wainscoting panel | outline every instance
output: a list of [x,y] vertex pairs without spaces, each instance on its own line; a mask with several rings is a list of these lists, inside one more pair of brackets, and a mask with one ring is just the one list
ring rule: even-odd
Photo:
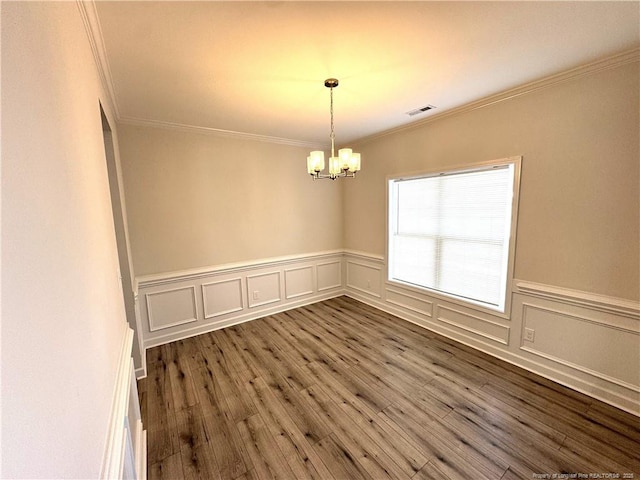
[[243,299],[242,282],[242,278],[231,278],[231,279],[202,284],[202,291],[204,311],[204,318],[207,319],[232,313],[237,312],[242,310],[244,305]]
[[347,286],[352,289],[356,290],[367,295],[381,298],[381,293],[382,277],[383,275],[381,266],[373,264],[369,264],[359,261],[351,260],[347,260],[346,266],[347,276]]
[[318,292],[342,287],[342,258],[340,261],[336,261],[325,263],[320,263],[316,265],[317,287]]
[[297,268],[287,269],[284,271],[285,281],[285,298],[290,299],[312,294],[313,292],[313,266],[306,266]]
[[640,415],[640,412],[640,318],[631,312],[612,313],[618,299],[612,299],[611,305],[605,308],[601,305],[586,307],[582,301],[571,302],[566,299],[553,299],[546,296],[537,296],[527,292],[514,294],[513,315],[522,326],[519,345],[521,355],[547,368],[571,375],[572,382],[581,382],[580,390]]
[[[141,336],[144,349],[210,331],[344,294],[341,271],[343,263],[343,254],[341,250],[313,254],[265,259],[249,262],[147,276],[137,278],[138,297],[147,300],[139,302],[138,307],[142,328]],[[144,370],[137,370],[137,376],[146,376],[146,365]]]
[[524,327],[534,331],[533,341],[527,341],[523,335],[520,348],[528,352],[624,385],[640,384],[640,332],[613,326],[592,317],[593,312],[576,312],[569,308],[550,308],[523,302],[522,318]]
[[195,287],[191,286],[162,290],[151,293],[145,295],[148,314],[149,331],[155,331],[197,321],[197,312]]
[[509,340],[509,333],[510,327],[501,324],[496,321],[492,321],[459,308],[453,308],[442,305],[438,305],[437,310],[437,317],[438,321],[485,338],[508,346]]
[[253,308],[281,301],[280,287],[281,285],[279,271],[263,273],[247,276],[247,290],[249,297],[249,308]]
[[424,299],[415,294],[404,292],[399,289],[388,287],[386,289],[386,300],[387,302],[411,311],[426,318],[431,318],[433,310],[433,302]]

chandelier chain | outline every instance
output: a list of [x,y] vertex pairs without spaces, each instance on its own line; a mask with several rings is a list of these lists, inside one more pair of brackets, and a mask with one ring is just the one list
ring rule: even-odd
[[334,144],[335,140],[334,127],[334,120],[333,97],[333,87],[331,87],[330,90],[330,106],[331,128],[330,136],[331,142],[331,157],[335,157],[335,148]]
[[330,114],[331,122],[330,127],[331,125],[331,131],[330,138],[334,138],[335,137],[334,132],[334,118],[333,97],[333,88],[331,88],[330,91]]

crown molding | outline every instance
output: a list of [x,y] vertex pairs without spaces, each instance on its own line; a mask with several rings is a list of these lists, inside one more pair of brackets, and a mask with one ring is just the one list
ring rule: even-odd
[[[323,149],[327,146],[320,143],[206,127],[178,123],[121,116],[119,111],[96,6],[96,0],[76,0],[90,44],[96,66],[107,100],[117,122],[131,125],[169,129],[210,135],[317,149]],[[350,142],[355,146],[392,134],[414,129],[429,123],[452,116],[461,114],[489,106],[584,76],[619,67],[631,63],[640,61],[640,46],[620,53],[501,92],[433,115],[423,119],[360,138]]]
[[355,146],[389,135],[418,128],[429,123],[453,116],[466,113],[547,88],[585,76],[590,75],[632,63],[640,61],[640,46],[584,65],[533,81],[511,89],[444,111],[420,120],[389,129],[351,142]]
[[105,97],[111,111],[117,120],[120,117],[118,108],[110,70],[98,15],[96,8],[95,0],[75,0],[79,10],[91,48],[98,75],[104,91]]
[[312,142],[248,133],[207,127],[197,126],[173,122],[169,122],[154,120],[150,120],[132,117],[119,117],[119,123],[137,126],[160,128],[181,131],[185,132],[212,135],[223,137],[232,138],[278,144],[300,147],[324,149],[327,145]]

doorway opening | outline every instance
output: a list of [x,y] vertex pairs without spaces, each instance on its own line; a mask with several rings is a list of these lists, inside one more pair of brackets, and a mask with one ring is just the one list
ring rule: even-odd
[[135,298],[133,286],[133,273],[131,265],[131,259],[125,217],[120,177],[119,177],[112,131],[107,118],[101,105],[100,105],[105,153],[109,184],[110,195],[119,262],[120,280],[126,316],[129,325],[134,331],[133,359],[136,370],[143,368],[142,357],[143,348],[141,344],[136,313]]

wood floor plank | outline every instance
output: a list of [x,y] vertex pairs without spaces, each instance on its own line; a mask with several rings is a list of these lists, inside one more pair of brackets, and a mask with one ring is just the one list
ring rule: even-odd
[[409,362],[401,355],[389,355],[385,356],[377,355],[366,355],[362,354],[358,365],[366,369],[372,374],[379,375],[383,374],[385,379],[396,385],[396,387],[408,393],[416,387],[419,387],[428,383],[435,377],[434,373],[417,367],[414,363]]
[[335,479],[344,480],[368,480],[371,478],[368,473],[353,457],[343,445],[342,446],[333,434],[322,439],[314,445],[314,448],[332,474]]
[[221,471],[217,464],[211,448],[206,443],[198,446],[186,445],[182,447],[181,452],[182,467],[184,479],[189,480],[222,480]]
[[408,349],[406,343],[411,339],[407,337],[401,338],[393,328],[389,326],[379,322],[366,313],[335,308],[332,304],[326,303],[319,306],[318,309],[334,316],[338,314],[355,322],[357,322],[358,328],[356,329],[348,325],[344,328],[351,328],[352,340],[359,337],[364,338],[374,336],[378,339],[378,345],[396,354],[402,353]]
[[412,477],[412,480],[452,480],[439,470],[437,468],[432,462],[429,462]]
[[510,390],[506,391],[506,386],[497,386],[493,384],[486,384],[482,389],[487,393],[529,414],[550,426],[558,425],[561,421],[566,434],[582,440],[585,444],[607,449],[609,455],[618,461],[622,458],[640,460],[640,450],[637,443],[604,425],[600,424],[586,416],[569,409],[563,409],[561,405],[529,395],[526,390],[521,389],[516,385],[512,385]]
[[167,361],[166,346],[156,347],[153,364],[149,368],[147,383],[148,451],[148,460],[150,464],[156,463],[167,457],[179,452],[179,442],[175,414],[175,410]]
[[167,367],[169,374],[174,405],[174,410],[177,411],[191,407],[197,403],[196,395],[194,390],[192,377],[188,364],[189,353],[192,349],[191,344],[195,342],[191,338],[185,341],[181,340],[166,345],[167,353],[168,357],[167,362]]
[[180,410],[176,412],[176,422],[180,448],[187,446],[191,448],[196,448],[209,442],[209,438],[206,430],[203,412],[199,404],[192,407]]
[[339,365],[334,364],[326,365],[313,362],[307,366],[312,373],[317,376],[318,380],[321,384],[333,384],[335,387],[335,381],[340,384],[374,411],[379,412],[391,404],[391,401],[378,391],[373,385],[369,385],[358,377],[349,373],[348,369],[344,368]]
[[348,417],[355,421],[362,430],[367,435],[382,448],[401,469],[408,475],[413,475],[421,469],[427,462],[427,457],[422,454],[420,450],[386,423],[380,419],[378,415],[370,415],[367,409],[356,411],[351,403],[341,402],[339,406],[344,410]]
[[259,377],[247,383],[246,388],[263,420],[279,447],[297,479],[331,479],[332,476],[311,445],[309,436],[303,434],[263,379]]
[[333,358],[341,361],[349,365],[352,365],[358,362],[358,356],[353,353],[344,343],[340,341],[340,337],[330,330],[319,328],[316,325],[322,320],[317,315],[313,315],[309,309],[303,307],[295,312],[288,312],[290,317],[299,330],[308,335],[308,341],[315,343],[323,350],[330,353]]
[[612,408],[603,409],[600,403],[592,404],[584,416],[591,420],[629,438],[631,441],[640,442],[640,417],[635,417],[618,409]]
[[564,475],[608,472],[640,478],[640,419],[585,395],[347,297],[339,297],[147,350],[147,377],[138,382],[141,412],[148,437],[148,478],[244,480],[283,478],[330,480],[371,479],[494,479],[509,480],[534,478],[535,474]]
[[[508,444],[495,437],[491,432],[483,429],[456,411],[454,411],[443,420],[455,430],[461,433],[468,432],[469,437],[474,438],[476,446],[492,458],[500,460],[506,464],[522,478],[534,478],[533,474],[544,472],[565,472],[570,463],[564,455],[557,455],[555,467],[550,466],[553,462],[546,457],[545,453],[541,453],[542,446],[538,446],[524,450],[520,448],[514,449]],[[547,447],[546,452],[558,453],[560,449]]]
[[442,438],[435,417],[424,416],[413,405],[404,405],[400,407],[392,404],[382,412],[389,422],[395,425],[413,440],[436,467],[446,475],[451,477],[476,478],[490,479],[495,478],[497,472],[501,476],[509,465],[502,467],[495,463],[487,467],[480,455],[473,458],[466,458],[460,454],[457,448],[452,446],[453,439]]
[[221,396],[222,392],[214,380],[212,371],[207,368],[201,368],[196,371],[194,381],[199,399],[204,413],[204,421],[208,439],[213,451],[222,478],[234,478],[246,472],[248,468],[246,461],[248,457],[242,440],[234,422],[229,408],[226,403],[226,399]]
[[319,413],[313,410],[305,400],[303,394],[288,385],[284,378],[274,371],[266,372],[263,378],[264,382],[269,388],[274,397],[276,397],[288,415],[309,442],[314,443],[329,435],[332,431],[328,427]]
[[487,447],[487,439],[478,436],[474,430],[454,427],[447,421],[455,411],[450,412],[443,419],[433,413],[430,404],[411,398],[404,398],[394,404],[409,417],[413,415],[430,425],[431,434],[439,439],[445,445],[452,449],[466,461],[489,477],[494,478],[502,475],[509,465],[504,459],[496,456],[492,450]]
[[247,399],[244,390],[244,385],[240,384],[237,377],[232,370],[223,351],[218,344],[209,344],[202,347],[202,353],[205,366],[211,369],[213,373],[213,380],[220,390],[220,395],[225,398],[232,420],[236,422],[253,415],[257,413],[255,407],[251,401]]
[[270,365],[271,371],[277,371],[289,384],[293,389],[300,391],[315,383],[315,379],[309,374],[308,370],[301,368],[287,351],[282,351],[270,358]]
[[640,472],[640,461],[633,459],[629,459],[620,463],[610,455],[600,450],[596,450],[571,437],[567,437],[560,449],[561,452],[578,456],[586,463],[592,466],[592,471],[627,473],[635,472],[636,474]]
[[444,358],[436,351],[429,348],[425,348],[419,352],[413,350],[402,353],[400,356],[403,360],[417,368],[422,368],[436,376],[459,378],[463,380],[466,384],[479,388],[483,386],[487,381],[489,376],[479,368],[472,364],[463,362],[456,359],[454,355]]
[[375,386],[378,391],[391,402],[402,400],[406,397],[410,397],[414,401],[420,401],[425,407],[439,416],[444,418],[452,409],[443,402],[432,396],[425,390],[420,388],[419,382],[413,385],[401,381],[400,375],[390,375],[383,369],[377,370],[364,367],[362,363],[349,369],[349,374],[355,376],[367,384]]
[[176,453],[157,462],[148,465],[147,471],[149,480],[172,480],[185,478],[183,473],[181,453]]
[[295,475],[291,470],[282,453],[276,445],[274,440],[264,423],[260,415],[257,414],[238,422],[238,429],[247,449],[258,478],[264,479],[289,480],[295,480]]
[[508,363],[498,361],[494,358],[481,352],[471,352],[460,350],[455,353],[455,357],[473,364],[489,374],[491,382],[501,382],[505,384],[515,384],[530,391],[532,395],[537,396],[561,403],[564,408],[569,408],[578,412],[587,412],[592,402],[590,398],[583,394],[575,391]]
[[410,478],[415,472],[406,472],[374,441],[361,429],[355,421],[340,410],[327,393],[321,387],[312,387],[307,388],[308,394],[307,398],[314,403],[315,409],[320,412],[330,425],[334,436],[337,438],[354,459],[366,470],[371,478],[389,478],[401,480]]
[[242,383],[260,375],[260,372],[258,368],[245,353],[247,349],[246,344],[246,340],[242,335],[241,330],[235,327],[231,327],[223,330],[216,331],[215,341],[222,349],[227,359],[227,363],[232,371],[241,379]]
[[473,390],[448,378],[438,377],[423,388],[432,395],[444,402],[448,403],[449,407],[494,436],[503,440],[507,443],[516,443],[520,445],[530,445],[536,443],[546,443],[557,450],[562,444],[566,435],[532,417],[513,410],[503,403],[499,403],[482,392],[477,390]]

